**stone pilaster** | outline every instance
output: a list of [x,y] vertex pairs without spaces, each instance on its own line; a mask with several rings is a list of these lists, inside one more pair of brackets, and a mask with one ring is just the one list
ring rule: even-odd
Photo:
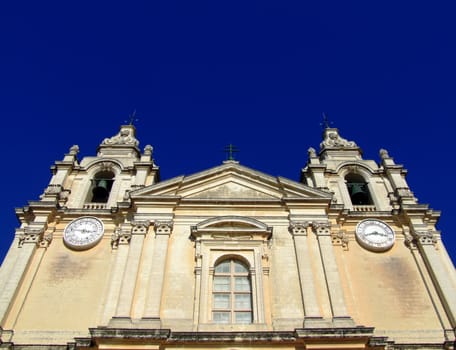
[[144,239],[148,231],[149,221],[134,221],[131,223],[125,223],[120,225],[112,237],[112,245],[115,252],[116,256],[110,279],[110,285],[105,306],[102,317],[103,324],[112,317],[108,324],[111,326],[123,326],[131,324],[131,312],[134,295]]
[[296,257],[300,283],[305,319],[311,320],[314,319],[318,319],[322,317],[320,311],[316,294],[314,279],[312,272],[312,268],[308,246],[308,232],[310,228],[310,222],[292,222],[290,224],[289,230],[293,237]]
[[127,318],[131,316],[131,311],[136,283],[144,240],[150,222],[132,222],[131,224],[131,236],[129,242],[129,248],[122,280],[116,312],[116,317]]
[[148,295],[147,295],[143,319],[158,324],[155,326],[160,326],[160,307],[162,295],[167,256],[169,238],[172,232],[173,225],[172,221],[156,221],[154,225],[155,235],[154,253],[152,261],[148,286]]
[[334,326],[344,327],[345,326],[353,326],[354,324],[353,320],[349,317],[345,303],[345,299],[336,260],[333,249],[330,227],[329,223],[325,222],[313,223],[313,228],[317,236],[322,263],[325,275],[328,295],[330,300]]
[[414,238],[413,242],[419,250],[427,267],[443,305],[444,305],[447,315],[452,327],[456,327],[456,293],[455,286],[452,279],[448,277],[448,271],[443,261],[441,256],[436,249],[436,245],[438,241],[436,233],[429,231],[419,231],[413,233]]
[[36,250],[44,232],[44,228],[32,227],[34,228],[26,227],[26,228],[17,230],[17,235],[18,249],[13,255],[15,256],[14,260],[9,260],[8,262],[10,266],[5,266],[5,273],[8,272],[8,276],[2,279],[5,283],[0,290],[0,325],[4,323],[10,307],[25,275],[25,272],[30,263],[35,251]]
[[107,292],[105,304],[101,320],[101,324],[104,325],[115,315],[125,268],[128,256],[129,244],[131,237],[131,233],[129,227],[125,227],[125,225],[120,225],[113,234],[112,238],[113,255],[114,253],[113,263],[110,275],[109,287]]

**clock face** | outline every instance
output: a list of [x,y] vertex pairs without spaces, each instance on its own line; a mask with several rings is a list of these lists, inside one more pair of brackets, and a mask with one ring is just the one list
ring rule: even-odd
[[104,231],[104,227],[102,221],[94,217],[81,217],[70,222],[65,228],[63,238],[66,245],[71,248],[77,250],[81,250],[88,249],[96,245],[101,239],[103,235]]
[[357,225],[356,230],[356,237],[359,243],[365,248],[374,251],[385,251],[389,249],[394,245],[395,239],[395,235],[393,230],[387,224],[382,221],[373,219],[367,219],[362,221]]

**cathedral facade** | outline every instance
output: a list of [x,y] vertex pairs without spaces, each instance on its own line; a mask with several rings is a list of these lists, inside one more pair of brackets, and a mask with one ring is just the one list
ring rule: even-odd
[[73,146],[61,161],[54,162],[51,181],[39,199],[16,211],[20,224],[0,271],[0,348],[11,349],[304,349],[454,349],[456,321],[456,272],[435,227],[439,213],[418,202],[406,181],[404,167],[395,163],[386,150],[381,150],[379,162],[363,159],[361,150],[355,142],[344,139],[335,128],[325,128],[319,151],[311,148],[299,182],[266,174],[244,166],[233,160],[191,175],[162,180],[148,144],[141,153],[134,125],[123,125],[118,134],[102,141],[95,156],[78,159],[78,146]]

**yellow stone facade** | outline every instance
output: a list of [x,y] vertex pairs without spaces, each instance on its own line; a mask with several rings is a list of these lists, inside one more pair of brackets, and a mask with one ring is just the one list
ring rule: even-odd
[[435,227],[439,214],[416,200],[405,179],[406,171],[391,158],[386,150],[380,150],[380,162],[365,160],[355,142],[343,139],[336,128],[325,128],[319,152],[311,148],[299,182],[258,172],[231,160],[205,171],[161,181],[149,144],[140,152],[133,125],[123,125],[118,134],[102,141],[95,156],[78,159],[78,146],[73,146],[63,160],[55,162],[51,181],[40,198],[17,211],[20,226],[0,270],[0,348],[13,349],[313,349],[454,349],[456,321],[456,276],[454,267]]

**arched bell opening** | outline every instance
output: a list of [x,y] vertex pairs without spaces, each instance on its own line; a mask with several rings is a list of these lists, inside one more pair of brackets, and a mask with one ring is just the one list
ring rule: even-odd
[[109,171],[101,171],[96,174],[92,180],[91,192],[90,193],[91,198],[90,202],[95,203],[107,203],[109,198],[110,193],[112,188],[115,176],[113,172]]
[[368,185],[362,176],[358,174],[348,174],[345,178],[347,187],[350,197],[351,201],[353,205],[369,205],[373,204],[371,196],[369,192]]

